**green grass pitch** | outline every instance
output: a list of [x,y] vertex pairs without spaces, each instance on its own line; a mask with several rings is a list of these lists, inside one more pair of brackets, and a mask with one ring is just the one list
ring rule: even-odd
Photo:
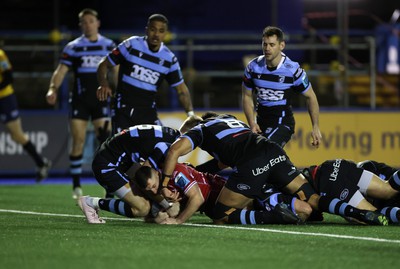
[[[103,225],[88,225],[82,213],[71,197],[71,185],[44,184],[39,185],[0,186],[0,268],[4,269],[91,268],[158,268],[162,269],[177,268],[216,268],[220,269],[283,268],[339,268],[386,269],[399,267],[400,247],[400,227],[396,226],[383,227],[354,225],[349,224],[339,217],[325,214],[325,223],[319,223],[302,225],[214,226],[207,217],[199,214],[194,216],[186,225],[174,226],[147,224],[138,219],[127,219],[101,210],[100,215],[106,217],[107,223]],[[84,185],[84,193],[95,196],[101,196],[104,192],[99,185]]]

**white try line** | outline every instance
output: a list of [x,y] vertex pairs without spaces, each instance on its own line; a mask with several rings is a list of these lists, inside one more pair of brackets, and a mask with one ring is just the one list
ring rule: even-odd
[[[349,239],[358,240],[379,242],[392,243],[400,244],[400,240],[394,240],[378,238],[368,237],[361,237],[344,235],[317,233],[303,232],[282,230],[265,228],[260,228],[244,226],[236,226],[216,225],[202,224],[184,223],[185,226],[199,227],[227,229],[240,230],[257,231],[262,232],[277,233],[308,236],[326,237],[344,239]],[[38,215],[48,216],[65,217],[84,218],[84,216],[82,215],[63,214],[51,213],[24,211],[16,210],[0,209],[0,212],[21,214]],[[107,220],[128,221],[138,221],[143,222],[143,219],[121,218],[104,217],[102,218]]]

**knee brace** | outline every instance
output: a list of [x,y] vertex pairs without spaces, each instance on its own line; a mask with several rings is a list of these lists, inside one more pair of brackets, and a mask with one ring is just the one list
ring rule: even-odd
[[302,185],[295,193],[298,198],[303,201],[308,201],[311,196],[316,193],[312,186],[308,183],[306,183]]
[[213,217],[214,220],[221,220],[228,216],[236,210],[238,209],[230,207],[229,207],[217,201],[217,202],[214,208]]

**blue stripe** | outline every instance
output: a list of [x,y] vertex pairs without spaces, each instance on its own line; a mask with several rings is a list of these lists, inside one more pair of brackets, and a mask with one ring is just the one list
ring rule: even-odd
[[240,132],[245,130],[249,130],[246,128],[236,128],[232,129],[227,129],[223,131],[222,131],[217,134],[216,135],[217,138],[221,139],[231,134],[239,133]]
[[247,224],[246,221],[246,216],[245,218],[247,210],[243,210],[245,209],[241,210],[240,217],[241,224]]
[[165,142],[160,142],[155,145],[155,149],[160,149],[160,150],[164,155],[165,153],[168,149],[169,148]]
[[122,201],[120,201],[118,207],[118,209],[120,213],[121,214],[125,216],[126,216],[125,210],[123,209],[125,209],[124,206],[125,203]]
[[153,92],[157,92],[157,86],[153,84],[147,83],[134,78],[130,77],[126,75],[123,75],[122,81],[130,85],[134,86],[143,90],[151,91]]
[[135,152],[131,154],[131,158],[133,162],[139,162],[140,160],[140,154],[137,152]]
[[78,160],[70,160],[70,165],[73,166],[82,165],[83,161],[83,158],[82,158]]
[[109,208],[110,212],[117,214],[116,213],[114,208],[115,204],[115,199],[111,199],[109,204]]
[[250,217],[249,215],[250,219],[251,224],[257,224],[255,218],[255,211],[250,211]]
[[399,213],[400,208],[396,207],[393,207],[391,211],[390,212],[390,219],[395,223],[399,223],[399,221],[397,217],[398,211]]
[[336,198],[334,199],[333,199],[329,205],[329,212],[333,214],[335,214],[335,211],[334,210],[337,204],[340,200]]
[[129,130],[130,136],[133,137],[139,137],[138,129],[135,127],[130,127]]
[[347,203],[343,203],[340,207],[339,209],[339,213],[341,216],[345,216],[345,210],[348,205]]
[[395,181],[396,185],[400,186],[400,182],[399,173],[398,172],[400,171],[396,171],[393,175],[394,183]]
[[70,173],[73,175],[83,174],[82,173],[82,168],[81,167],[79,168],[74,168],[70,169]]
[[161,138],[163,137],[162,126],[155,126],[153,127],[154,129],[154,136],[157,137]]

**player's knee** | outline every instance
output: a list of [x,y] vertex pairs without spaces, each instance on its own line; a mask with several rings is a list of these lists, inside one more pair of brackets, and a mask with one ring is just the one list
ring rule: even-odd
[[228,216],[236,210],[236,208],[233,208],[225,205],[219,202],[217,202],[214,208],[213,215],[213,220],[215,224],[223,224],[227,222],[228,218]]

